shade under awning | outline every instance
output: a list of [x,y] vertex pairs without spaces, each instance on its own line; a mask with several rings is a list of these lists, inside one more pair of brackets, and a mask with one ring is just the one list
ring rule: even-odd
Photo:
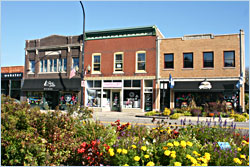
[[21,89],[23,90],[21,91],[80,91],[81,85],[81,80],[82,79],[78,78],[70,79],[28,79],[24,80],[24,82]]
[[218,91],[237,91],[236,85],[237,81],[208,81],[211,83],[212,87],[211,89],[199,89],[199,85],[202,83],[200,81],[196,81],[190,82],[192,81],[183,82],[179,82],[175,81],[174,91],[190,91],[201,92],[208,91],[206,92]]

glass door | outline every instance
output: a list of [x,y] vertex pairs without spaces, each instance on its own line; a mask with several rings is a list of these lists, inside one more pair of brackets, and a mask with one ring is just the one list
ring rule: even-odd
[[120,92],[112,92],[112,111],[120,111]]

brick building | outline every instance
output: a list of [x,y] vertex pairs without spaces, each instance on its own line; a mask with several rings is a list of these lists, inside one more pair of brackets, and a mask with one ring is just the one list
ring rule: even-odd
[[1,94],[3,94],[7,96],[9,96],[18,100],[20,100],[21,92],[21,87],[23,75],[24,70],[24,66],[10,66],[8,67],[1,67]]
[[231,102],[235,109],[244,109],[244,85],[243,83],[239,90],[236,86],[241,77],[245,78],[244,32],[241,30],[239,34],[217,35],[208,34],[196,35],[188,35],[181,38],[172,38],[160,39],[160,76],[159,76],[161,84],[169,82],[169,77],[170,73],[174,82],[174,88],[160,89],[160,102],[161,108],[168,107],[174,108],[175,107],[180,107],[183,105],[188,105],[192,98],[195,100],[197,105],[201,106],[209,102],[224,101]]

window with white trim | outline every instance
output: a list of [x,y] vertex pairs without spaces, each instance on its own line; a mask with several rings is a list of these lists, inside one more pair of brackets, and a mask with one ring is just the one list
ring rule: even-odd
[[79,57],[73,57],[72,60],[72,65],[74,69],[79,69]]
[[119,52],[117,53],[115,53],[114,57],[115,55],[115,62],[114,60],[115,65],[114,63],[115,66],[114,71],[117,72],[123,72],[123,53]]
[[146,52],[144,51],[140,51],[136,53],[136,71],[139,72],[145,72],[146,70]]
[[35,73],[35,61],[34,60],[30,60],[30,71],[31,73]]
[[101,72],[101,55],[99,54],[93,54],[92,57],[92,71],[95,72]]
[[46,73],[51,72],[66,72],[67,70],[67,59],[65,58],[63,59],[50,59],[40,60],[40,72]]

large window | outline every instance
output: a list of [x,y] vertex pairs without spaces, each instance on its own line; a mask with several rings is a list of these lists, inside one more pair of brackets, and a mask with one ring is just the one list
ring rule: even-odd
[[186,68],[193,68],[193,53],[184,53],[183,56],[183,61],[184,59],[183,65],[184,63],[183,67]]
[[40,60],[40,72],[45,72],[43,73],[52,72],[66,72],[67,70],[67,59],[65,58],[63,59],[52,59]]
[[164,54],[164,68],[167,69],[168,68],[173,69],[174,67],[174,54],[170,53],[172,54]]
[[72,60],[73,68],[75,69],[79,69],[79,58],[77,57],[73,57]]
[[233,51],[224,51],[224,67],[235,67],[235,52]]
[[139,72],[142,71],[142,72],[146,71],[146,52],[142,51],[138,51],[140,52],[137,52],[137,57],[136,55],[137,58],[136,59],[137,63],[136,61],[137,65],[137,69],[135,69]]
[[141,80],[124,80],[124,87],[128,88],[135,87],[139,87],[140,89],[141,85]]
[[214,66],[214,59],[213,52],[203,52],[203,62],[204,68],[213,68]]
[[88,86],[87,92],[88,97],[87,95],[88,102],[87,100],[87,106],[92,107],[101,107],[101,80],[91,80],[87,81],[87,88]]
[[93,58],[93,62],[92,66],[93,68],[93,72],[100,72],[101,70],[101,55],[94,54],[92,58]]
[[115,67],[115,70],[113,71],[118,72],[122,72],[123,70],[123,53],[115,53],[115,65],[114,63]]
[[30,71],[31,73],[35,73],[35,62],[36,61],[32,60],[30,62]]

